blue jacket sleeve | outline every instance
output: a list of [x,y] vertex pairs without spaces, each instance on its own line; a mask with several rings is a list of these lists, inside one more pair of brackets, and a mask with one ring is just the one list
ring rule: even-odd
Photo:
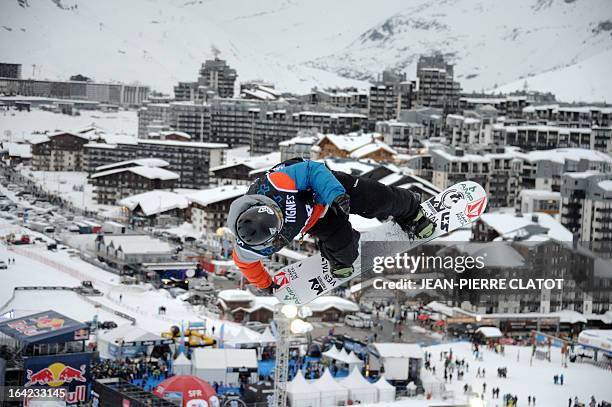
[[288,174],[295,181],[297,190],[301,191],[311,188],[315,194],[315,202],[327,205],[331,204],[335,198],[345,192],[344,188],[331,172],[324,164],[306,160],[306,161],[291,165],[278,171]]

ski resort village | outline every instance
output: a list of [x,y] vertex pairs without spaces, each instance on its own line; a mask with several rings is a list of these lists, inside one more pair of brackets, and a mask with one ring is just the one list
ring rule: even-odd
[[377,407],[612,407],[612,106],[611,57],[612,9],[607,1],[520,0],[515,2],[393,0],[380,1],[165,1],[5,0],[0,9],[0,406],[177,407],[325,407],[357,405]]

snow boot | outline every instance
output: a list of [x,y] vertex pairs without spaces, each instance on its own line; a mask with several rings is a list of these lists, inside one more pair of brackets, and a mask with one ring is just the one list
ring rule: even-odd
[[420,206],[415,217],[395,218],[394,220],[402,229],[405,232],[415,239],[426,239],[433,235],[436,225],[428,218],[424,214]]

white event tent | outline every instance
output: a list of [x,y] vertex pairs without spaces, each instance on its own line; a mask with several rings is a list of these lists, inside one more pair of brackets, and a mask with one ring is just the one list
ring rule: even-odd
[[396,388],[392,385],[382,376],[381,376],[378,381],[373,384],[376,388],[378,392],[378,402],[386,402],[395,401]]
[[375,403],[378,399],[378,391],[376,387],[362,376],[358,368],[353,368],[349,375],[344,379],[339,382],[342,386],[349,390],[349,397],[353,402],[358,401],[363,404],[366,403]]
[[320,378],[319,378],[313,382],[311,388],[313,388],[320,392],[321,406],[335,406],[341,403],[346,403],[349,397],[349,391],[334,379],[328,369],[326,369]]
[[295,376],[287,385],[287,391],[289,402],[292,407],[319,407],[321,404],[320,392],[313,388],[313,387],[304,377],[300,369]]
[[172,367],[174,375],[192,375],[192,365],[191,361],[187,358],[182,351],[174,361]]

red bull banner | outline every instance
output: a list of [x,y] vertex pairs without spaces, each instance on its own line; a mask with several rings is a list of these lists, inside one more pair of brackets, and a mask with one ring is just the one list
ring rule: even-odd
[[[26,388],[57,388],[61,387],[66,389],[65,395],[65,400],[68,405],[75,404],[85,401],[89,398],[91,383],[91,366],[92,353],[78,353],[74,354],[61,354],[48,356],[32,357],[25,358],[24,369],[24,375],[23,386]],[[23,404],[27,406],[27,401]]]

